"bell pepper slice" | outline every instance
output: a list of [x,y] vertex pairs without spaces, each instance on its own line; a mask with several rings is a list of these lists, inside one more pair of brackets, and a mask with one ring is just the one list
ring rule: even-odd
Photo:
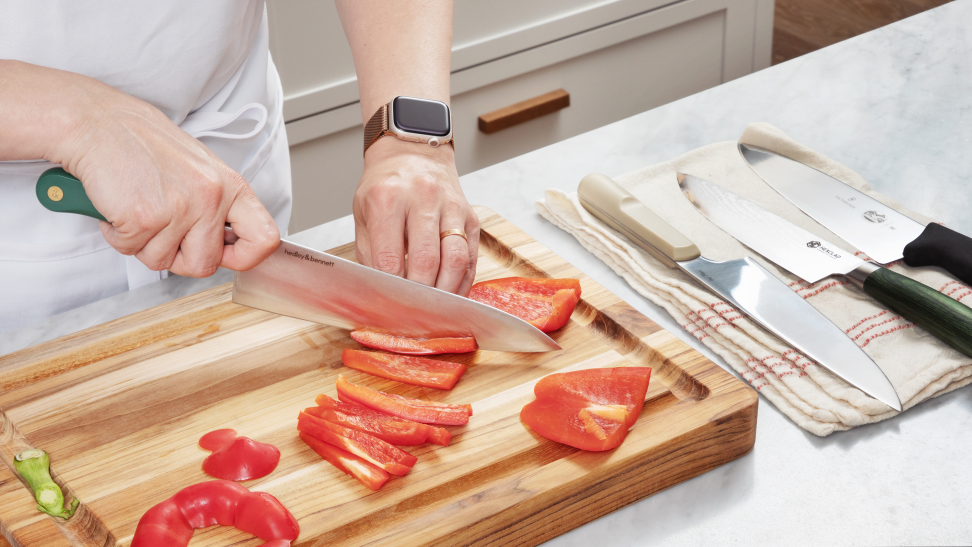
[[336,383],[339,399],[346,402],[359,404],[378,411],[421,423],[444,425],[462,425],[468,423],[468,419],[472,414],[472,405],[457,405],[412,399],[377,391],[348,382],[343,375],[339,375]]
[[[394,427],[397,424],[406,424],[410,426],[416,426],[427,434],[425,441],[437,445],[448,446],[451,440],[451,434],[443,428],[420,423],[374,410],[358,404],[335,400],[325,394],[321,394],[316,397],[316,402],[322,410],[331,409],[342,414],[360,416],[382,424],[388,423]],[[394,444],[403,444],[390,441]],[[312,412],[313,415],[319,415]]]
[[386,471],[348,452],[301,431],[298,435],[308,446],[329,463],[346,474],[353,477],[365,486],[376,491],[380,489],[383,484],[391,477]]
[[418,461],[416,457],[370,434],[342,426],[305,413],[301,412],[298,419],[298,431],[306,433],[347,451],[377,466],[394,475],[405,475],[414,465]]
[[289,546],[291,541],[298,537],[300,529],[296,519],[274,496],[264,492],[252,492],[242,485],[228,480],[217,480],[195,484],[181,490],[172,497],[150,508],[139,520],[130,547],[157,547],[161,546],[184,547],[188,545],[195,529],[216,525],[231,526],[256,536],[265,541],[267,546]]
[[420,445],[426,442],[429,432],[429,426],[388,416],[389,420],[379,420],[366,416],[347,414],[333,409],[320,407],[308,407],[303,412],[333,423],[370,434],[393,445],[408,446]]
[[203,462],[203,471],[218,479],[237,481],[244,481],[260,478],[270,474],[276,468],[280,458],[280,451],[275,446],[250,439],[246,437],[238,437],[233,429],[223,429],[206,433],[199,441],[200,447],[213,452]]
[[452,388],[467,369],[464,365],[447,361],[442,361],[413,356],[345,349],[342,353],[342,361],[346,366],[381,377],[414,385],[447,390]]
[[549,439],[584,450],[597,451],[610,450],[620,445],[641,412],[650,378],[651,369],[646,367],[625,367],[621,368],[593,369],[553,374],[541,379],[534,388],[536,400],[523,407],[520,416],[522,421],[539,434]]
[[357,330],[351,332],[352,339],[367,347],[400,354],[417,355],[430,355],[448,353],[467,353],[479,349],[474,337],[460,337],[423,339],[409,338],[371,331]]
[[516,277],[510,277],[486,281],[474,284],[470,290],[468,298],[491,306],[516,316],[528,322],[544,332],[550,332],[565,326],[582,294],[579,281],[575,279],[535,279]]

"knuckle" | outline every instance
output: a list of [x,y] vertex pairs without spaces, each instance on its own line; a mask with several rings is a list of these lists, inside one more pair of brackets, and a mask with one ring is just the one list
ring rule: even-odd
[[403,270],[403,258],[397,253],[390,250],[384,250],[376,253],[374,264],[377,269],[386,272],[396,274]]
[[410,269],[421,272],[428,272],[437,270],[439,265],[439,255],[438,250],[427,246],[423,246],[409,253],[409,265]]
[[467,269],[469,261],[469,254],[466,245],[451,245],[446,253],[442,258],[443,264],[446,269],[457,271]]

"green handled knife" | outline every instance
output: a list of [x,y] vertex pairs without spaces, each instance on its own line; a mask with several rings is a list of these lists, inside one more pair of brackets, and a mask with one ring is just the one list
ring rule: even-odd
[[[79,214],[104,221],[108,221],[95,207],[88,196],[80,180],[66,172],[63,168],[51,168],[42,173],[37,182],[35,189],[38,200],[47,209],[56,212]],[[227,222],[224,228],[224,244],[231,245],[239,239]]]
[[40,176],[36,185],[36,194],[38,199],[43,206],[51,211],[78,214],[104,221],[108,221],[94,206],[87,195],[81,181],[61,168],[53,168],[46,171]]
[[972,356],[972,309],[925,285],[871,262],[866,262],[848,252],[773,214],[736,194],[703,179],[679,173],[678,180],[682,191],[704,216],[745,245],[811,284],[830,275],[845,275],[873,298],[965,355]]

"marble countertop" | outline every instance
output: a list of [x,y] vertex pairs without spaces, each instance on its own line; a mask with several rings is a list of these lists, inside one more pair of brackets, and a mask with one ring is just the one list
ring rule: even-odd
[[[972,0],[960,0],[915,17],[463,177],[461,182],[470,202],[488,206],[727,370],[731,369],[657,307],[651,305],[570,236],[542,220],[533,207],[546,187],[572,191],[585,174],[596,171],[613,176],[672,158],[708,143],[737,139],[749,122],[769,121],[799,141],[858,171],[879,191],[966,234],[972,234],[972,37]],[[548,542],[551,547],[671,545],[859,545],[968,544],[972,539],[972,433],[972,390],[965,388],[922,404],[893,419],[820,438],[800,430],[763,399],[760,404],[756,446],[751,453],[724,466],[631,505]],[[31,327],[0,336],[0,355],[228,281],[227,271],[206,280],[174,278],[63,314]],[[349,216],[290,237],[296,242],[325,250],[353,239],[353,225]]]

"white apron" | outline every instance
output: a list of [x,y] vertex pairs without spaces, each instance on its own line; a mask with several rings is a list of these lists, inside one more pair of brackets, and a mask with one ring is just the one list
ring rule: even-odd
[[[147,1],[119,0],[0,2],[0,58],[13,59],[88,75],[153,105],[243,175],[276,222],[281,234],[286,234],[291,208],[290,163],[282,112],[282,88],[269,54],[266,12],[263,0]],[[133,257],[122,256],[105,242],[96,219],[70,214],[54,213],[42,207],[33,192],[38,176],[53,165],[45,161],[0,162],[0,332],[16,329],[47,317],[164,278],[165,272],[152,272]]]

